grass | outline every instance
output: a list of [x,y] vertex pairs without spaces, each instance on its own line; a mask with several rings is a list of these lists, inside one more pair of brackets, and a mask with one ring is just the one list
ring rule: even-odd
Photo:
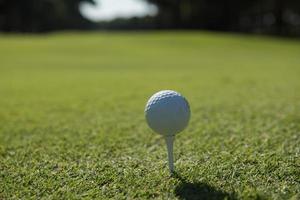
[[[0,199],[89,199],[93,198],[106,199],[227,199],[300,199],[300,41],[293,40],[198,32],[154,32],[152,33],[66,33],[43,35],[0,35]],[[181,92],[190,101],[192,117],[188,128],[177,136],[175,143],[176,175],[170,178],[167,167],[165,145],[162,138],[150,130],[145,123],[143,109],[148,98],[155,92],[163,89],[172,89]]]

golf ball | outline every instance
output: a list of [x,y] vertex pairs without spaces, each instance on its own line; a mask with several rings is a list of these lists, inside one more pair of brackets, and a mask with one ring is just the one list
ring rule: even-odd
[[145,114],[146,120],[151,129],[152,129],[156,132],[165,136],[171,136],[176,134],[182,131],[188,124],[190,117],[190,108],[188,103],[186,99],[179,93],[175,91],[169,90],[164,90],[158,92],[151,96],[146,105],[145,110]]

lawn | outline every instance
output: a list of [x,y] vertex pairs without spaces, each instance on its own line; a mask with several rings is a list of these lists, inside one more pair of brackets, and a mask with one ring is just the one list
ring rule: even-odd
[[[300,41],[294,40],[241,35],[200,32],[104,33],[59,33],[40,35],[0,35],[0,199],[93,199],[168,199],[300,199]],[[163,89],[171,89],[181,92],[189,101],[192,113],[190,124],[185,131],[176,136],[174,150],[176,174],[169,176],[164,140],[148,128],[144,118],[144,107],[149,97],[154,93]]]

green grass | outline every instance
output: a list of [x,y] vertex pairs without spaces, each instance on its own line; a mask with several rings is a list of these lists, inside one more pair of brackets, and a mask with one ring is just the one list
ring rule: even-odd
[[[200,199],[300,199],[300,41],[281,39],[198,32],[190,33],[156,32],[158,33],[65,33],[35,36],[21,35],[0,35],[0,199],[79,199],[83,198],[116,199]],[[175,142],[176,176],[170,177],[167,166],[164,140],[149,129],[145,123],[143,109],[148,98],[155,92],[164,89],[172,89],[181,92],[190,102],[192,117],[188,128],[177,136]]]

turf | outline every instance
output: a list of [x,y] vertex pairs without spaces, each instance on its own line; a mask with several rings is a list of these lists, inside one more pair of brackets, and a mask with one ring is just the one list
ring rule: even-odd
[[[300,41],[283,39],[200,32],[167,32],[133,33],[60,33],[44,35],[0,35],[0,199],[109,199],[300,199]],[[175,141],[176,175],[170,176],[168,172],[164,140],[148,128],[145,122],[143,112],[146,101],[153,93],[163,89],[172,89],[181,92],[190,102],[192,117],[188,128],[177,136]]]

